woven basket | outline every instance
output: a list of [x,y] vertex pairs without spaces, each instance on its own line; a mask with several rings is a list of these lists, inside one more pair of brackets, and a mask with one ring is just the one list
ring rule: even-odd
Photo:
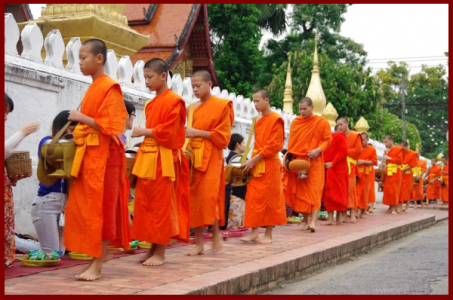
[[31,175],[32,173],[32,162],[29,156],[29,152],[27,151],[15,151],[10,157],[6,159],[6,166],[8,175],[12,177],[13,176],[18,176],[25,175],[23,176]]

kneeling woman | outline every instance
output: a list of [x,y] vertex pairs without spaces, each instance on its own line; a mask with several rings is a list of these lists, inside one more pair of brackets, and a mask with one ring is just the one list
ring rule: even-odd
[[[67,185],[65,179],[58,179],[55,184],[48,186],[39,183],[38,194],[32,205],[31,216],[42,250],[46,253],[51,253],[54,249],[60,251],[65,251],[62,239],[62,233],[63,227],[59,226],[60,216],[64,209],[67,198]],[[40,141],[38,149],[38,156],[39,158],[42,145],[58,133],[65,125],[68,121],[69,110],[65,110],[58,114],[53,121],[52,128],[52,136],[46,136]],[[73,131],[78,122],[71,122],[71,124],[63,135]]]

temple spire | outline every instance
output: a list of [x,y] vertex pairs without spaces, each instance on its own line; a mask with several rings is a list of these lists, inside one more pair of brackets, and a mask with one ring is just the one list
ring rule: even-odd
[[292,97],[292,88],[291,71],[290,67],[291,61],[291,53],[289,56],[288,63],[286,80],[285,85],[283,103],[283,111],[284,111],[290,114],[294,114],[293,107],[293,103],[294,101]]
[[315,33],[315,46],[313,60],[313,66],[311,78],[309,86],[307,91],[306,96],[312,99],[314,107],[313,112],[315,114],[321,116],[326,105],[326,98],[322,87],[319,69],[318,64],[317,43],[318,39],[317,33]]

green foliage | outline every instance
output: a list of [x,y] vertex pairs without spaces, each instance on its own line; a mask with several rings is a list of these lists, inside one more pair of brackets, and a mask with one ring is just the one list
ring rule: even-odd
[[257,9],[260,11],[260,16],[258,20],[258,24],[260,28],[269,30],[275,37],[281,34],[286,31],[286,24],[287,26],[285,10],[288,4],[256,4]]
[[[395,144],[399,144],[402,140],[402,120],[396,116],[392,114],[385,108],[383,110],[383,116],[382,125],[379,129],[380,134],[381,138],[377,140],[382,142],[384,135],[391,135],[393,138]],[[411,149],[415,150],[417,144],[421,144],[421,141],[418,129],[410,122],[406,121],[406,137],[409,142]]]
[[257,9],[255,4],[208,4],[208,12],[210,28],[211,43],[213,48],[214,64],[221,88],[237,94],[241,94],[245,96],[251,97],[255,87],[256,79],[261,72],[263,52],[258,49],[261,37],[260,29],[257,23],[261,12]]

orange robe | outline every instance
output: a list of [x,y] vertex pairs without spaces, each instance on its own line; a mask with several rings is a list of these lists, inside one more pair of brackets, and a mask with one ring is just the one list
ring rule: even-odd
[[348,146],[349,150],[348,157],[349,171],[348,196],[348,202],[347,209],[353,208],[357,208],[358,201],[357,197],[356,186],[356,162],[359,158],[362,151],[362,135],[355,131],[351,130],[347,136]]
[[[73,133],[75,142],[78,146],[71,173],[74,178],[71,181],[68,200],[65,210],[64,246],[72,251],[86,254],[95,257],[102,257],[102,241],[107,227],[113,230],[113,237],[109,235],[110,244],[118,247],[129,248],[130,239],[128,210],[129,186],[126,173],[126,159],[121,142],[117,139],[117,135],[122,133],[126,122],[127,115],[120,85],[115,81],[103,73],[91,84],[86,93],[81,106],[81,112],[94,120],[99,127],[100,132],[83,123],[79,123]],[[111,154],[115,156],[115,176],[106,171],[108,158]],[[111,195],[106,197],[104,190],[113,189],[117,191],[115,200]],[[105,207],[112,207],[112,216],[108,216],[105,211]]]
[[386,172],[384,181],[383,200],[383,205],[397,205],[399,202],[401,188],[402,178],[401,166],[403,162],[404,149],[399,146],[394,146],[386,155],[392,158],[387,163]]
[[227,146],[230,141],[231,135],[231,128],[234,122],[234,113],[232,105],[232,101],[211,96],[208,100],[202,103],[195,108],[193,118],[193,128],[210,132],[210,139],[204,139],[200,137],[192,138],[187,148],[194,152],[195,160],[194,165],[193,180],[190,186],[189,200],[191,216],[190,217],[190,227],[193,228],[203,226],[213,225],[217,219],[222,227],[225,223],[225,203],[224,166],[223,149]]
[[189,188],[189,169],[187,161],[181,149],[185,140],[185,132],[186,108],[184,100],[172,90],[168,89],[153,99],[145,108],[146,118],[146,128],[151,128],[154,139],[146,137],[138,151],[137,156],[132,173],[138,175],[135,190],[134,218],[132,223],[131,236],[135,239],[162,245],[169,244],[171,238],[188,243],[189,235],[189,202],[188,198]]
[[[431,200],[438,199],[440,196],[440,184],[438,179],[437,178],[433,184],[429,183],[428,184],[426,188],[426,198],[427,200]],[[428,172],[428,176],[427,177],[428,181],[430,181],[437,177],[441,176],[441,168],[437,165],[433,165]]]
[[375,178],[372,175],[372,171],[374,171],[374,165],[378,165],[377,164],[378,160],[376,151],[374,147],[368,144],[363,150],[360,155],[359,160],[372,161],[373,165],[357,165],[357,174],[359,181],[356,186],[357,198],[358,199],[356,208],[359,208],[364,210],[368,209],[369,197],[371,188],[374,189],[374,182]]
[[286,224],[286,210],[281,179],[281,163],[279,155],[284,143],[284,121],[277,113],[273,112],[260,118],[255,125],[255,138],[253,156],[259,154],[264,158],[257,162],[251,171],[252,177],[251,181],[247,185],[247,190],[245,204],[244,227],[255,227]]
[[[413,188],[411,194],[411,199],[414,200],[423,200],[424,198],[423,183],[423,176],[420,176],[418,183],[415,185],[413,185]],[[416,171],[416,175],[421,175],[422,173],[426,173],[427,169],[426,161],[422,159],[418,159],[417,162]]]
[[[286,203],[292,207],[296,212],[309,214],[314,210],[319,210],[321,206],[321,201],[325,178],[325,171],[323,154],[321,153],[314,159],[310,159],[311,166],[308,172],[308,178],[297,178],[298,174],[284,170],[283,175],[283,183]],[[294,154],[295,158],[306,156],[309,151],[319,148],[324,152],[330,145],[332,141],[332,135],[330,125],[324,117],[313,115],[306,118],[299,116],[291,122],[288,144],[288,152]]]
[[343,132],[336,132],[332,134],[332,141],[330,146],[323,153],[324,163],[330,162],[332,163],[331,167],[326,169],[325,183],[322,196],[322,199],[327,211],[345,211],[348,201],[348,169],[347,162],[348,148],[346,136]]
[[[448,178],[448,174],[442,174],[442,178],[445,185],[445,187],[440,187],[440,195],[441,201],[446,202],[448,202],[448,197],[449,193],[448,189],[449,187]],[[449,168],[449,167],[448,163],[447,165],[444,165],[442,169],[443,171],[448,172]]]
[[369,198],[369,203],[375,203],[376,201],[375,193],[376,193],[375,189],[376,185],[375,180],[375,168],[373,167],[370,171],[370,181]]
[[[411,194],[413,187],[413,170],[409,170],[402,173],[402,182],[399,202],[402,203],[411,200]],[[412,168],[416,167],[417,163],[417,153],[412,150],[407,151],[409,152],[404,153],[402,169],[403,169],[408,166],[412,167]]]

